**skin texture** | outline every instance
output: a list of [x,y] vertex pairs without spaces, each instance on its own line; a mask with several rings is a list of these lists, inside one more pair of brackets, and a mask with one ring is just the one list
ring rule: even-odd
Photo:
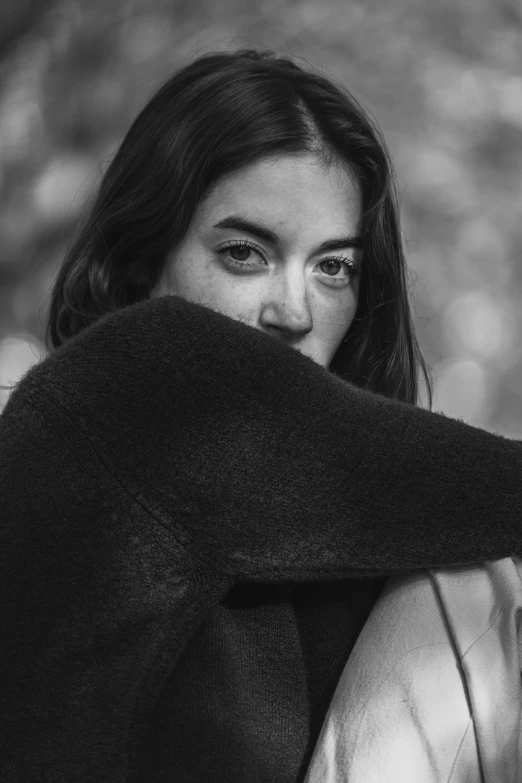
[[[264,159],[220,180],[198,207],[186,236],[168,257],[160,279],[150,297],[175,294],[241,321],[285,342],[323,366],[328,367],[349,328],[357,309],[360,277],[338,260],[355,263],[360,272],[362,261],[362,249],[346,246],[341,249],[316,252],[319,245],[326,240],[346,235],[359,235],[361,210],[360,192],[354,176],[346,169],[334,164],[327,168],[312,154],[303,157],[291,156]],[[268,227],[280,240],[274,245],[248,232],[232,229],[213,228],[216,222],[231,215],[244,217]],[[257,249],[245,247],[223,248],[231,243],[245,241],[256,244]],[[241,269],[233,265],[234,259],[252,265]]]

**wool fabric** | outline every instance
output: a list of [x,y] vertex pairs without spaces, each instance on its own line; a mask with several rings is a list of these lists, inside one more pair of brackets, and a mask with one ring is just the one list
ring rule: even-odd
[[436,567],[466,565],[522,554],[522,449],[520,443],[439,414],[356,387],[277,339],[209,308],[169,295],[128,306],[100,318],[28,371],[11,394],[0,419],[0,770],[5,783],[200,783],[295,783],[303,778],[331,696],[360,630],[389,575]]

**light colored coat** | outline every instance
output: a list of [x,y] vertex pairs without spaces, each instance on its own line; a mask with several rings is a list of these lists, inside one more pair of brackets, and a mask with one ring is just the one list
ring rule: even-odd
[[513,557],[470,567],[435,569],[389,579],[360,635],[339,682],[314,753],[305,783],[517,783],[522,780],[521,740],[522,578],[522,559]]

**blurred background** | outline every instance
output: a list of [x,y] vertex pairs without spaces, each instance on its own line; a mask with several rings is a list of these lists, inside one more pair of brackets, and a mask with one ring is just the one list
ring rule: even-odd
[[[202,53],[252,45],[300,57],[344,84],[376,118],[388,142],[399,179],[403,230],[417,333],[436,382],[433,409],[509,438],[522,438],[522,6],[518,0],[257,0],[0,0],[0,384],[12,384],[47,354],[43,340],[50,288],[82,214],[102,174],[130,124],[164,78]],[[0,390],[0,412],[10,392]],[[427,408],[425,392],[419,404]]]

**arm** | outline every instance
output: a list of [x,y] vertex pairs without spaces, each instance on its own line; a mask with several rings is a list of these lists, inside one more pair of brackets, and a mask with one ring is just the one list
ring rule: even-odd
[[131,781],[142,728],[163,684],[198,624],[235,582],[242,580],[308,580],[384,574],[411,568],[498,558],[521,550],[522,451],[517,444],[439,415],[355,389],[292,349],[243,324],[175,297],[164,297],[108,315],[28,372],[11,396],[0,420],[0,572],[2,576],[0,668],[0,763],[6,783],[37,781],[117,783]]
[[33,370],[26,382],[25,397],[50,400],[60,420],[67,412],[109,472],[141,506],[162,519],[172,535],[235,579],[286,580],[381,574],[417,568],[467,564],[519,553],[522,547],[522,450],[518,443],[446,417],[360,389],[342,381],[304,355],[255,329],[173,295],[137,304],[104,318]]
[[167,528],[129,495],[109,473],[71,419],[64,415],[54,421],[42,399],[43,414],[20,399],[0,416],[0,628],[0,779],[5,783],[126,783],[134,780],[135,761],[150,709],[188,640],[207,612],[228,590],[228,581],[186,550]]

